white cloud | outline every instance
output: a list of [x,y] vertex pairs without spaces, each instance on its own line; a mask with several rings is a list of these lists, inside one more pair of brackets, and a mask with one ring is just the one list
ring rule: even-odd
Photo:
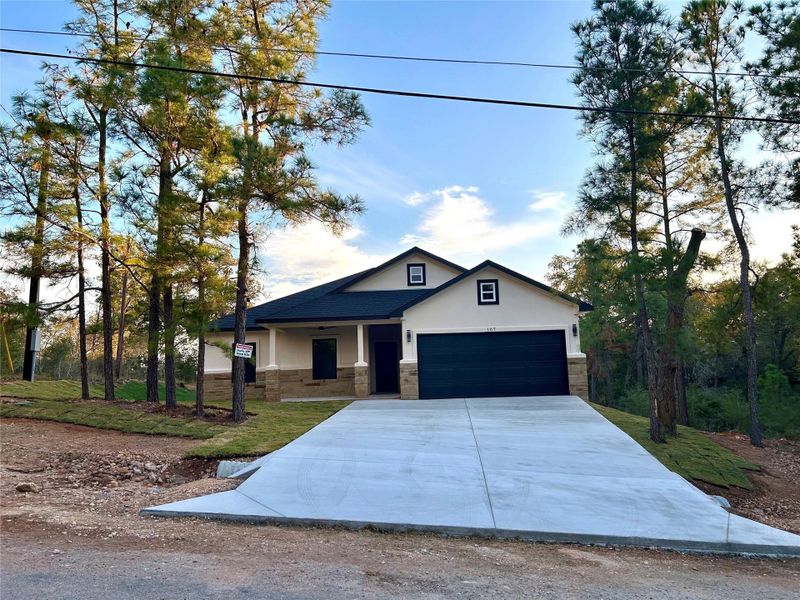
[[534,190],[530,192],[534,202],[529,205],[529,209],[536,212],[547,211],[555,211],[564,212],[569,209],[569,204],[567,194],[562,191],[550,192],[546,191]]
[[478,187],[450,186],[430,193],[438,201],[426,211],[415,232],[404,235],[400,241],[404,246],[419,245],[431,251],[452,259],[467,258],[486,258],[488,254],[521,245],[546,235],[556,235],[560,226],[560,216],[532,218],[524,214],[509,222],[501,222],[497,220],[489,203],[478,195]]
[[403,199],[404,203],[410,206],[417,206],[425,202],[430,199],[430,195],[421,193],[417,191],[414,191]]
[[264,247],[268,273],[263,291],[269,300],[274,299],[372,267],[390,258],[380,255],[373,255],[363,251],[356,244],[358,239],[363,235],[363,231],[356,226],[347,228],[338,236],[319,222],[313,221],[297,226],[290,226],[273,232],[265,242]]

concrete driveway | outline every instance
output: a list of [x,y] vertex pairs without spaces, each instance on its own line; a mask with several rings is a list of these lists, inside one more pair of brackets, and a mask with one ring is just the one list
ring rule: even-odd
[[481,535],[535,540],[651,546],[723,552],[800,555],[800,537],[729,513],[711,498],[663,466],[632,439],[576,396],[429,400],[380,400],[355,402],[288,445],[258,461],[259,468],[235,490],[146,509],[143,514],[166,516],[200,516],[235,520],[371,526],[385,529],[433,531],[456,535]]

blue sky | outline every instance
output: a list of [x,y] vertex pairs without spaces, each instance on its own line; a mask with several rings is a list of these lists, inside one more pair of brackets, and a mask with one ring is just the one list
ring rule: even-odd
[[[274,232],[259,244],[266,261],[265,288],[271,297],[373,265],[416,244],[469,267],[488,257],[541,280],[552,255],[571,251],[577,239],[564,239],[558,231],[574,200],[582,175],[592,162],[592,144],[579,137],[580,123],[572,112],[363,95],[363,101],[373,122],[356,144],[343,149],[319,147],[312,152],[322,182],[343,193],[356,193],[364,199],[368,211],[339,239],[315,225]],[[568,26],[589,13],[590,2],[334,2],[328,18],[320,24],[320,50],[561,63],[573,62],[574,42]],[[313,76],[318,81],[464,95],[568,103],[577,102],[566,71],[509,67],[430,64],[321,56]],[[0,21],[3,27],[59,29],[73,12],[69,2],[53,1],[20,2],[0,0]],[[760,214],[751,220],[756,243],[755,258],[774,258],[789,247],[789,223],[800,221],[798,213]],[[36,79],[38,60],[4,56],[0,58],[0,96],[5,105],[13,92],[28,87]],[[70,39],[2,33],[3,46],[64,51]]]

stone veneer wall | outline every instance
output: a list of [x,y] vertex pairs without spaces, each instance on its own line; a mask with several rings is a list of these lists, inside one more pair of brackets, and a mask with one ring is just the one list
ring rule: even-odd
[[587,401],[589,400],[588,386],[587,365],[585,357],[567,357],[568,369],[569,393],[575,395]]
[[368,398],[370,391],[370,383],[369,366],[356,366],[354,369],[354,394],[356,398]]
[[280,398],[299,398],[335,396],[352,397],[356,396],[354,367],[337,367],[337,379],[313,380],[311,369],[286,370],[278,370]]
[[[231,375],[228,371],[227,373],[216,373],[204,374],[204,396],[205,400],[221,401],[230,401],[232,397],[232,388]],[[263,372],[256,372],[256,382],[246,384],[245,389],[245,400],[263,399],[266,385],[266,374]]]
[[400,380],[400,387],[401,399],[409,399],[411,400],[419,398],[419,393],[418,370],[417,363],[403,363],[401,362],[399,366]]

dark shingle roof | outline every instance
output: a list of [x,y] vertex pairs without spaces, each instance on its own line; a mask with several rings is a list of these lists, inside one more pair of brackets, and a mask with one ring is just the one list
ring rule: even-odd
[[[361,272],[305,290],[263,304],[248,308],[246,330],[257,329],[256,320],[265,318],[270,315],[276,314],[325,295],[359,276]],[[234,314],[229,314],[218,319],[210,326],[213,331],[234,331]]]
[[[592,310],[592,306],[491,261],[486,261],[467,271],[462,268],[417,248],[412,249],[382,265],[263,304],[247,309],[247,330],[258,329],[260,324],[314,321],[381,319],[402,316],[404,310],[443,290],[486,267],[493,267],[565,300],[578,304],[580,311]],[[412,253],[419,252],[463,272],[437,288],[352,292],[344,291],[348,286]],[[217,331],[233,331],[234,315],[230,314],[213,322],[211,329]]]
[[333,293],[310,300],[306,302],[256,319],[256,323],[273,323],[307,321],[382,319],[389,318],[400,307],[413,301],[427,292],[424,288],[413,290],[399,290],[348,292],[341,292]]

